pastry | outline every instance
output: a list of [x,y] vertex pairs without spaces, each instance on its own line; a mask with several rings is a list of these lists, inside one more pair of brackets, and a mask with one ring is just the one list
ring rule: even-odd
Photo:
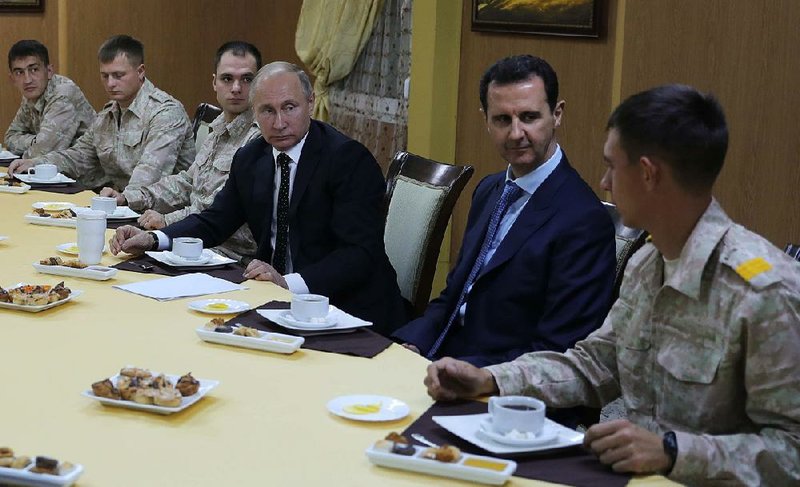
[[13,464],[14,458],[15,457],[0,457],[0,467],[9,467]]
[[109,379],[104,379],[106,380],[99,381],[92,384],[92,391],[96,396],[101,397],[118,400],[121,399],[120,391],[117,389]]
[[31,472],[38,473],[45,473],[49,474],[58,475],[58,460],[42,456],[37,456],[36,458],[34,467],[30,469]]
[[212,319],[204,325],[204,329],[211,331],[216,331],[216,328],[221,326],[224,324],[225,320],[221,318],[215,318],[213,319]]
[[19,456],[14,459],[14,460],[10,466],[15,469],[22,469],[28,466],[31,462],[30,458],[26,456]]
[[0,458],[9,457],[13,457],[14,453],[12,449],[7,447],[0,447]]
[[200,385],[199,381],[192,377],[191,372],[179,378],[176,385],[177,390],[181,392],[180,393],[183,397],[194,395],[199,389]]
[[141,378],[146,377],[151,377],[152,373],[149,370],[140,368],[132,367],[125,367],[120,370],[120,375],[124,376],[133,377],[137,377]]
[[233,332],[234,335],[249,337],[259,337],[260,335],[257,329],[249,327],[243,326],[238,326]]
[[135,402],[141,404],[154,404],[154,397],[157,391],[155,389],[145,388],[139,388],[134,390],[131,400]]
[[461,456],[461,452],[457,447],[450,445],[443,445],[437,448],[429,448],[423,451],[421,455],[424,458],[433,459],[447,463],[452,463],[458,461]]
[[154,405],[168,407],[179,407],[181,404],[181,393],[172,388],[165,388],[155,392],[153,396]]
[[58,469],[60,475],[65,475],[74,469],[75,467],[72,463],[65,461],[66,462],[62,462]]

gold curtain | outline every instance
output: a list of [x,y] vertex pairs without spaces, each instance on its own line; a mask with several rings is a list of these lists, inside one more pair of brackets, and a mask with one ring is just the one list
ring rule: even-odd
[[298,56],[315,77],[314,90],[316,100],[313,115],[315,119],[327,121],[329,114],[328,86],[349,74],[371,34],[376,17],[381,10],[383,0],[304,0],[301,10],[296,31],[295,46]]

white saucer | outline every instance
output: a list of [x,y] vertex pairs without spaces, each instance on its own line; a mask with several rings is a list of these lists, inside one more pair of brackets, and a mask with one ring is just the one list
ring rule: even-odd
[[174,264],[186,266],[197,265],[202,265],[207,263],[213,257],[212,253],[208,250],[204,249],[201,255],[196,259],[189,259],[179,256],[171,251],[165,251],[164,254],[167,260]]
[[[342,417],[358,421],[372,422],[383,421],[391,421],[403,418],[409,414],[410,410],[408,405],[402,401],[388,396],[372,395],[366,395],[361,394],[355,395],[340,396],[329,401],[326,406],[329,412]],[[364,406],[379,405],[378,411],[358,414],[346,411],[346,408],[359,405]]]
[[191,309],[199,312],[211,314],[233,314],[249,310],[251,307],[248,303],[241,301],[226,299],[205,299],[190,302],[187,306]]
[[75,204],[68,202],[42,201],[44,202],[36,202],[31,206],[35,209],[43,210],[49,212],[56,212],[65,210],[75,208]]
[[330,328],[336,325],[337,321],[334,315],[330,312],[324,321],[316,322],[304,321],[296,319],[292,314],[290,310],[286,310],[279,315],[280,319],[293,326],[299,328],[312,330],[315,329],[323,329]]
[[478,433],[491,440],[499,443],[512,446],[523,447],[534,446],[553,441],[558,435],[558,429],[549,427],[549,423],[545,422],[542,431],[531,438],[521,439],[523,438],[516,438],[498,433],[493,429],[492,422],[492,418],[488,417],[480,422]]

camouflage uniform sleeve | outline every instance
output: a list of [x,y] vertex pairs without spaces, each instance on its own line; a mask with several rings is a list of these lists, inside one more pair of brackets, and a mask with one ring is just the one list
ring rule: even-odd
[[745,298],[732,318],[745,324],[746,335],[743,339],[743,385],[746,390],[746,412],[758,431],[727,435],[699,435],[676,431],[678,443],[678,456],[669,478],[692,485],[714,482],[748,485],[800,485],[800,367],[796,364],[800,345],[800,305],[796,295],[782,293],[769,301],[753,293]]
[[47,102],[43,112],[41,126],[33,142],[25,154],[25,158],[34,158],[55,151],[69,148],[80,126],[80,119],[72,102],[65,96],[57,96]]
[[173,173],[187,130],[190,130],[188,119],[180,106],[168,105],[154,115],[150,122],[148,133],[143,145],[142,154],[131,175],[128,185],[122,193],[128,198],[127,190],[152,184],[166,175]]
[[30,125],[25,123],[26,113],[21,105],[6,132],[4,138],[4,144],[8,150],[18,155],[22,155],[34,142],[36,136],[28,127]]
[[616,336],[612,327],[619,301],[612,309],[601,328],[592,333],[585,339],[576,343],[575,347],[562,354],[548,351],[528,353],[511,362],[485,367],[494,376],[501,395],[526,395],[538,397],[551,407],[569,407],[580,405],[599,407],[618,397],[620,393],[617,371],[616,352]]
[[82,175],[91,174],[96,171],[99,165],[99,161],[94,143],[94,126],[93,126],[81,136],[72,147],[63,150],[52,152],[40,157],[34,159],[35,163],[45,162],[54,164],[58,166],[60,171],[71,177],[76,178],[80,183],[82,180]]

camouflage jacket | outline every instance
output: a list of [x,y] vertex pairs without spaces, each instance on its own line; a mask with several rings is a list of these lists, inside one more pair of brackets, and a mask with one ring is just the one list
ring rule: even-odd
[[[125,193],[129,206],[136,210],[152,209],[165,215],[165,220],[168,225],[180,220],[193,213],[198,213],[210,206],[214,198],[227,180],[234,154],[243,145],[261,135],[251,110],[247,110],[227,124],[223,115],[218,116],[210,125],[210,133],[201,146],[193,164],[187,170],[163,178],[155,184],[133,189],[128,189]],[[248,227],[244,225],[221,246],[230,251],[225,253],[238,260],[242,256],[255,256],[256,244]]]
[[91,127],[71,148],[52,153],[34,160],[35,163],[46,162],[56,164],[62,172],[75,178],[86,187],[93,188],[103,185],[109,185],[118,191],[152,184],[164,176],[188,168],[195,156],[192,127],[184,108],[177,100],[154,86],[149,80],[145,81],[128,109],[122,110],[116,101],[108,102],[99,113]]
[[78,138],[84,134],[95,118],[95,111],[78,86],[68,78],[55,74],[49,81],[43,94],[35,101],[30,101],[24,98],[14,118],[5,134],[4,143],[10,151],[25,158],[32,158],[72,146]]
[[673,276],[663,285],[663,257],[650,243],[634,255],[626,268],[620,296],[601,328],[564,354],[541,352],[524,355],[515,361],[486,368],[494,375],[502,394],[524,394],[540,397],[552,406],[563,407],[581,404],[600,406],[621,395],[630,421],[658,434],[671,430],[676,432],[679,453],[669,478],[686,484],[743,485],[796,485],[800,484],[800,318],[800,265],[762,238],[730,220],[716,201],[711,203],[686,242]]

